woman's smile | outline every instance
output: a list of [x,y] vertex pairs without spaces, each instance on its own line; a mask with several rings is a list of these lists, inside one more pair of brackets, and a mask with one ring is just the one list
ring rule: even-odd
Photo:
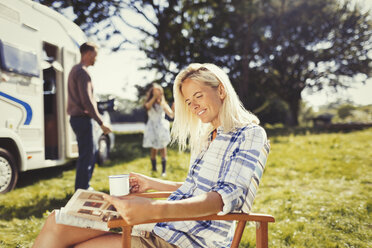
[[204,109],[200,111],[196,114],[199,116],[200,116],[205,113],[206,110]]

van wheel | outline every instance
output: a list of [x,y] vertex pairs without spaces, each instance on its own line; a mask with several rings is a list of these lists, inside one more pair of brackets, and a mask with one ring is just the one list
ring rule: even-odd
[[2,148],[0,148],[0,193],[2,194],[11,191],[15,187],[18,177],[18,170],[13,155],[6,150]]
[[110,145],[108,137],[104,136],[101,136],[98,141],[98,147],[97,162],[99,165],[103,165],[104,162],[108,160],[109,156],[110,149]]

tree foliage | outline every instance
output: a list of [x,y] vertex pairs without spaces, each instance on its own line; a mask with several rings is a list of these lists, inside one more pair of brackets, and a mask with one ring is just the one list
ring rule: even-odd
[[[302,92],[306,87],[317,91],[327,87],[349,87],[356,76],[365,80],[371,73],[372,24],[368,13],[362,13],[358,7],[352,7],[348,0],[341,6],[337,0],[252,0],[248,1],[232,0],[174,0],[164,1],[142,0],[108,0],[100,1],[74,0],[66,1],[38,0],[61,11],[71,5],[76,16],[74,21],[87,32],[103,40],[115,38],[118,42],[112,47],[114,51],[124,48],[126,43],[134,45],[146,53],[149,63],[142,69],[158,71],[157,81],[166,85],[167,93],[176,74],[191,62],[211,62],[223,67],[229,75],[244,105],[259,115],[263,115],[278,106],[277,98],[286,103],[282,109],[288,108],[289,124],[297,125]],[[118,23],[137,30],[142,34],[138,37],[127,37]],[[140,24],[131,22],[126,16],[124,11],[131,11],[140,16],[144,22]],[[139,87],[141,93],[146,89]]]
[[266,83],[290,106],[293,124],[297,124],[297,117],[302,91],[306,88],[311,88],[318,91],[326,87],[349,87],[354,76],[362,74],[365,80],[371,73],[371,62],[372,56],[370,52],[371,44],[371,23],[367,14],[362,15],[357,8],[351,9],[346,5],[339,7],[336,1],[287,1],[283,0],[274,13],[267,15],[269,25],[266,37],[262,43],[261,47],[265,56],[260,58],[262,70],[266,70],[265,79],[271,81]]

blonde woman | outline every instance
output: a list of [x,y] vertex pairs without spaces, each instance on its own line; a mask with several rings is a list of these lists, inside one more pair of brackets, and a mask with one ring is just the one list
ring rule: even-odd
[[[121,198],[105,196],[116,208],[124,219],[131,224],[140,223],[152,218],[193,217],[214,214],[223,215],[232,212],[249,212],[251,207],[248,200],[251,180],[255,178],[254,174],[255,168],[264,162],[268,151],[265,147],[267,140],[265,131],[258,124],[259,120],[242,106],[227,76],[222,69],[212,64],[192,64],[176,76],[173,90],[175,101],[175,118],[171,133],[175,142],[179,142],[181,150],[186,148],[188,138],[192,153],[188,175],[185,182],[173,182],[157,179],[134,173],[131,174],[131,180],[132,192],[144,192],[148,190],[174,191],[167,200],[152,200],[140,197],[128,196]],[[132,237],[132,247],[230,247],[235,226],[233,222],[223,221],[184,221],[178,222],[157,223],[144,237]],[[49,244],[57,244],[61,247],[72,245],[76,247],[100,247],[104,244],[108,247],[120,247],[120,235],[60,225],[56,225],[56,217],[50,216],[35,243],[35,247],[42,247],[43,241],[49,240]]]
[[166,176],[167,146],[171,140],[170,136],[169,125],[169,121],[165,119],[165,113],[171,118],[173,118],[173,112],[165,100],[163,88],[159,84],[154,83],[147,93],[147,97],[146,101],[144,105],[147,111],[148,116],[148,120],[144,132],[143,147],[147,148],[151,148],[150,156],[152,167],[152,171],[156,172],[156,158],[158,150],[160,151],[162,167],[162,177]]

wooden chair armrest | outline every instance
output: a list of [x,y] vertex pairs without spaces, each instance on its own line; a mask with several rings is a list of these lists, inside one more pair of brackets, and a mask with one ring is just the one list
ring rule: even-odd
[[[140,223],[136,223],[139,224],[156,223],[161,222],[184,221],[195,221],[218,220],[226,220],[233,221],[231,220],[244,221],[267,222],[275,222],[275,220],[273,216],[264,214],[260,214],[252,213],[248,214],[240,213],[230,213],[232,214],[220,215],[211,215],[199,217],[179,218],[171,218],[155,219],[151,219],[147,221]],[[128,224],[121,218],[118,219],[113,219],[108,221],[108,227],[110,228],[114,228],[128,226],[133,226]]]
[[149,198],[165,198],[169,197],[170,194],[174,192],[168,191],[156,191],[158,192],[153,192],[137,193],[133,193],[129,195],[142,197]]

